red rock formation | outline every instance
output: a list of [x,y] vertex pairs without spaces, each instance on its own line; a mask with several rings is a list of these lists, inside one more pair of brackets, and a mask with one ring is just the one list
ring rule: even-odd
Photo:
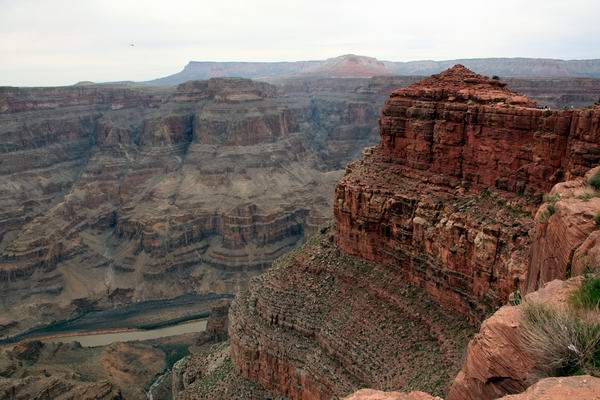
[[442,400],[441,398],[432,396],[422,392],[412,392],[408,393],[394,392],[385,392],[368,389],[362,389],[347,397],[343,400]]
[[[426,288],[431,295],[443,304],[480,320],[485,313],[483,305],[500,306],[517,287],[524,284],[527,267],[528,238],[526,233],[532,222],[528,213],[536,205],[525,197],[539,197],[564,177],[580,176],[599,160],[598,145],[600,109],[569,111],[553,111],[537,109],[532,101],[505,88],[501,82],[476,75],[459,65],[445,72],[394,92],[384,107],[380,121],[382,144],[366,153],[362,161],[349,165],[346,176],[337,185],[334,212],[337,224],[337,243],[343,251],[372,261],[390,264],[404,272],[407,280]],[[494,201],[482,201],[481,195],[490,196]]]
[[548,378],[541,380],[527,389],[524,393],[502,397],[501,400],[562,400],[566,399],[575,400],[590,400],[600,398],[600,378],[589,376],[579,376],[552,378]]
[[249,290],[239,293],[231,307],[229,331],[232,361],[241,374],[267,388],[293,399],[316,399],[323,400],[343,397],[362,387],[381,389],[415,388],[442,394],[460,364],[465,339],[472,329],[462,319],[447,314],[420,291],[407,285],[402,276],[387,266],[367,263],[359,259],[342,255],[328,233],[315,237],[300,251],[296,251],[279,260],[268,270],[252,282]]
[[[446,309],[469,316],[472,321],[482,321],[486,314],[505,304],[511,292],[528,287],[527,276],[531,258],[530,244],[540,238],[528,234],[536,223],[532,217],[544,192],[565,178],[576,179],[598,162],[598,121],[600,109],[557,111],[537,109],[532,101],[507,89],[501,82],[477,75],[459,66],[393,93],[386,103],[380,118],[381,145],[365,151],[363,160],[350,164],[335,191],[334,214],[336,222],[335,245],[308,246],[266,273],[235,299],[230,312],[231,357],[240,374],[292,399],[328,399],[345,395],[358,385],[380,389],[424,389],[425,382],[414,382],[411,373],[430,369],[414,365],[406,369],[401,361],[413,358],[409,349],[397,349],[398,331],[388,332],[389,323],[405,310],[406,293],[397,290],[407,283],[419,286]],[[527,389],[527,376],[533,367],[516,343],[514,308],[503,308],[483,325],[481,334],[470,346],[468,359],[450,394],[452,400],[487,399]],[[357,258],[373,262],[358,269]],[[435,333],[439,323],[419,331]],[[389,360],[388,354],[403,355]]]
[[595,215],[600,211],[600,199],[597,195],[595,189],[588,185],[589,180],[600,171],[600,166],[591,170],[583,177],[570,181],[563,182],[555,186],[536,214],[536,224],[530,233],[533,240],[527,283],[527,291],[534,291],[543,284],[555,279],[561,279],[582,274],[587,269],[600,265],[598,236],[599,232],[594,219]]
[[[519,393],[525,390],[532,382],[532,374],[536,365],[523,348],[521,334],[521,306],[507,306],[501,308],[482,324],[480,331],[469,344],[465,361],[462,369],[457,376],[448,393],[447,400],[481,400],[494,399],[504,395]],[[526,300],[552,305],[564,304],[568,300],[569,296],[581,283],[580,277],[565,281],[556,280],[549,283],[543,288],[526,296]]]

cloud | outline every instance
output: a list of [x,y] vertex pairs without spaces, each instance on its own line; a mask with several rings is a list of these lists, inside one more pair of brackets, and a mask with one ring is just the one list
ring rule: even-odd
[[364,54],[387,60],[441,59],[509,56],[563,58],[600,58],[600,49],[595,42],[600,35],[600,2],[592,0],[547,0],[490,2],[469,0],[442,1],[424,0],[413,2],[378,0],[287,0],[219,0],[171,1],[95,0],[78,1],[58,0],[0,0],[0,85],[50,85],[71,84],[81,80],[104,81],[149,79],[177,72],[190,60],[216,60],[267,61],[321,59],[348,53]]

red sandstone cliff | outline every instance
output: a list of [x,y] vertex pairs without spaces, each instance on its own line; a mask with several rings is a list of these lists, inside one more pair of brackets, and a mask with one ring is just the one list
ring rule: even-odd
[[483,315],[482,305],[487,304],[497,307],[519,286],[524,289],[528,266],[529,238],[526,233],[533,223],[530,212],[538,205],[535,199],[565,178],[580,176],[600,161],[600,108],[571,111],[553,111],[534,108],[532,101],[505,88],[502,83],[472,73],[459,65],[449,70],[393,93],[383,109],[380,121],[382,143],[365,154],[364,159],[348,166],[346,175],[337,186],[334,210],[337,226],[337,243],[343,251],[375,262],[388,263],[402,270],[408,280],[424,288],[440,302],[478,319]]
[[[531,267],[540,264],[535,249],[543,235],[529,235],[540,228],[534,216],[543,194],[565,179],[578,179],[600,161],[600,108],[556,111],[538,109],[531,100],[507,89],[503,83],[474,74],[460,65],[393,93],[384,106],[380,119],[381,144],[365,151],[363,159],[348,166],[344,178],[338,183],[334,201],[335,231],[331,244],[324,238],[281,261],[235,300],[230,312],[231,359],[240,373],[269,389],[296,399],[328,399],[346,395],[361,387],[409,390],[435,388],[435,394],[442,394],[449,378],[453,378],[454,354],[461,354],[461,344],[447,340],[453,323],[423,319],[422,309],[407,299],[406,283],[419,287],[445,309],[450,320],[462,314],[477,322],[505,303],[513,290],[535,289],[547,279],[532,280]],[[433,365],[442,365],[445,373],[418,363],[427,361],[415,357],[414,348],[398,348],[417,332],[427,332],[435,342],[426,355],[436,351],[446,361],[434,360]],[[490,382],[516,391],[526,389],[521,383],[494,377]],[[395,325],[412,306],[417,323]],[[438,385],[414,377],[415,371],[436,377]],[[568,268],[561,268],[549,275],[567,275]],[[580,249],[595,255],[587,244]],[[580,216],[589,225],[591,215]],[[443,312],[434,305],[427,309]]]

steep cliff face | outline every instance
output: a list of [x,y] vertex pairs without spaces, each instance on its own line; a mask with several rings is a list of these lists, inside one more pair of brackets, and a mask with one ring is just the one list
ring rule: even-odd
[[600,265],[598,236],[599,232],[595,219],[596,214],[600,211],[600,197],[596,189],[587,183],[600,171],[600,166],[589,171],[584,177],[555,185],[536,214],[536,223],[534,229],[530,232],[533,242],[531,250],[531,260],[528,271],[527,290],[532,291],[546,283],[555,279],[563,279],[567,277],[581,275],[589,269],[594,269]]
[[[448,376],[453,376],[463,348],[456,338],[468,334],[468,328],[455,325],[462,314],[478,324],[492,311],[505,304],[511,292],[536,288],[544,279],[532,284],[532,267],[541,262],[534,247],[540,245],[539,222],[534,216],[544,193],[565,179],[584,180],[583,175],[598,162],[600,108],[553,111],[536,108],[533,101],[508,89],[501,82],[475,74],[459,65],[445,72],[394,92],[386,103],[380,118],[381,144],[365,151],[363,159],[350,164],[337,186],[334,200],[335,234],[308,245],[279,262],[236,298],[230,311],[231,358],[239,373],[264,387],[294,399],[326,399],[342,397],[359,388],[421,390],[437,395],[445,392]],[[481,381],[493,388],[503,385],[522,392],[526,387],[522,381],[505,379],[501,372]],[[488,362],[499,367],[519,365],[523,359],[509,357]],[[473,396],[516,392],[470,390]],[[582,217],[587,225],[593,222],[589,213]],[[494,328],[494,321],[486,323],[482,329]],[[588,245],[580,248],[595,255]]]
[[337,186],[334,212],[337,223],[337,243],[343,251],[376,262],[391,264],[406,274],[406,279],[425,288],[437,300],[478,320],[486,313],[483,305],[500,306],[507,298],[509,293],[519,287],[524,288],[528,267],[529,238],[527,232],[534,224],[530,215],[542,193],[564,178],[579,176],[598,163],[600,108],[571,111],[552,111],[533,108],[531,100],[508,90],[500,82],[475,75],[460,65],[441,74],[395,92],[385,105],[380,121],[382,141],[379,146],[367,152],[362,160],[348,166],[346,175]]
[[121,302],[173,297],[185,293],[232,293],[247,282],[249,277],[304,240],[331,216],[331,193],[343,166],[376,138],[373,128],[387,89],[361,94],[346,86],[343,91],[304,92],[290,95],[272,85],[241,79],[230,78],[188,83],[166,89],[102,86],[37,89],[2,88],[0,92],[0,208],[0,310],[0,335],[14,334],[33,325],[67,317],[81,302],[102,308]]

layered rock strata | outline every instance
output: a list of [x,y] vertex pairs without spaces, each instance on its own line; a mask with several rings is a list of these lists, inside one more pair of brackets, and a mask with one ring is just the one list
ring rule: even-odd
[[[600,108],[554,111],[537,108],[533,101],[506,88],[503,82],[478,75],[460,65],[393,93],[385,105],[380,118],[381,144],[365,151],[362,160],[350,164],[336,188],[334,203],[335,232],[280,260],[237,297],[230,310],[231,357],[239,373],[266,388],[295,399],[326,399],[342,397],[361,387],[388,390],[422,390],[436,395],[444,393],[446,377],[454,375],[453,367],[461,351],[454,322],[460,314],[477,323],[506,302],[513,291],[535,290],[545,279],[531,283],[531,269],[541,257],[534,250],[541,238],[533,233],[539,224],[534,215],[546,191],[566,179],[582,180],[585,173],[600,161]],[[482,381],[495,386],[522,384],[495,375]],[[423,312],[422,304],[435,304],[427,308],[441,319],[432,322]],[[510,357],[496,362],[499,368],[514,361]],[[489,394],[468,389],[474,396]],[[586,225],[592,222],[591,215],[585,214]],[[416,292],[420,293],[417,304],[412,302]],[[421,335],[415,343],[414,333]]]
[[13,335],[31,326],[68,317],[84,304],[89,308],[102,308],[128,302],[175,297],[188,292],[232,294],[255,274],[319,229],[331,216],[331,192],[341,173],[339,169],[375,139],[376,114],[386,95],[387,87],[362,94],[346,87],[342,92],[303,93],[289,96],[273,85],[241,79],[214,79],[161,89],[132,86],[81,86],[64,88],[32,89],[2,88],[0,92],[0,279],[0,336]]
[[380,121],[382,144],[366,153],[362,160],[348,166],[347,173],[337,186],[334,210],[337,226],[337,243],[343,251],[376,262],[392,265],[411,282],[425,289],[440,302],[480,321],[485,314],[485,305],[501,306],[512,291],[529,286],[526,282],[529,259],[529,231],[534,222],[530,216],[542,194],[564,179],[580,176],[600,161],[600,107],[571,111],[555,111],[536,109],[532,101],[505,88],[503,83],[477,75],[459,65],[445,72],[393,93],[384,107]]
[[263,387],[293,399],[329,399],[343,397],[362,387],[382,389],[420,389],[439,394],[443,393],[460,365],[463,350],[471,329],[462,318],[446,313],[420,290],[407,285],[402,276],[383,264],[373,264],[341,253],[329,232],[316,237],[303,247],[278,260],[271,268],[252,281],[249,290],[239,294],[230,308],[230,327],[231,359],[240,373]]

